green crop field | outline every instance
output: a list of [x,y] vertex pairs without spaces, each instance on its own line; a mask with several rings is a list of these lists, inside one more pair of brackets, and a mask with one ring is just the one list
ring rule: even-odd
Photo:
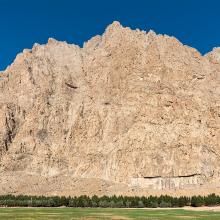
[[59,220],[57,219],[68,220],[72,219],[93,220],[115,220],[119,219],[124,220],[134,219],[149,220],[182,220],[186,219],[211,220],[220,220],[220,212],[206,211],[190,211],[178,209],[170,209],[166,210],[156,209],[152,210],[140,209],[123,209],[97,208],[93,209],[87,208],[0,208],[0,220],[7,220],[11,219],[24,220],[29,220],[33,219],[42,220],[48,220],[52,219]]

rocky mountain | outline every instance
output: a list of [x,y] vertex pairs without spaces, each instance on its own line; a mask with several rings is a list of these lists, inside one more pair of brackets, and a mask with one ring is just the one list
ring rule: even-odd
[[219,191],[220,183],[220,47],[203,56],[196,50],[183,44],[173,37],[156,34],[152,31],[146,32],[122,27],[117,21],[107,27],[102,36],[96,36],[84,44],[83,48],[51,39],[44,45],[35,44],[31,50],[24,50],[0,76],[0,194],[42,194],[46,195],[115,194],[158,194],[165,193],[178,195],[183,194],[202,194]]

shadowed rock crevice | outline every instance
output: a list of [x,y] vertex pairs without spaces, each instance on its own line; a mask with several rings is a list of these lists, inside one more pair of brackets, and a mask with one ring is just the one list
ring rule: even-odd
[[9,107],[8,110],[5,121],[6,132],[4,141],[5,145],[6,152],[7,151],[8,151],[10,146],[12,143],[14,138],[15,138],[17,130],[18,125],[17,124],[13,110]]
[[70,88],[75,89],[79,88],[78,87],[71,84],[65,82],[65,85]]
[[165,178],[163,179],[170,178],[186,178],[190,177],[201,176],[201,174],[196,174],[198,173],[194,174],[185,175],[171,176],[150,176],[149,177],[147,176],[142,177],[145,179],[152,179]]

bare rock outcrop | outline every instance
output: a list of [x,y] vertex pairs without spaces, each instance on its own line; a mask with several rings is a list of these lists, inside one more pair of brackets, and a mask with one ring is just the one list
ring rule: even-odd
[[183,44],[173,37],[158,35],[152,31],[146,32],[122,27],[117,21],[107,27],[102,36],[96,36],[84,44],[83,48],[51,39],[44,45],[35,44],[31,50],[25,50],[17,56],[13,64],[6,69],[0,76],[0,193],[49,194],[71,194],[137,194],[174,193],[178,194],[218,192],[220,176],[220,50],[215,49],[204,57],[194,49]]

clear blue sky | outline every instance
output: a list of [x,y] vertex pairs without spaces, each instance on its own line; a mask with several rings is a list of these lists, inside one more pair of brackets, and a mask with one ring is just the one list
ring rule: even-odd
[[95,35],[103,32],[106,26],[116,20],[120,21],[122,25],[145,30],[153,29],[157,33],[161,33],[175,36],[185,44],[189,45],[196,48],[203,54],[209,51],[216,46],[220,46],[220,0],[86,0],[0,0],[0,70],[2,70],[13,61],[17,53],[22,51],[25,48],[31,48],[34,43],[45,43],[49,37],[53,37],[59,40],[65,40],[70,43],[81,45],[90,38]]

